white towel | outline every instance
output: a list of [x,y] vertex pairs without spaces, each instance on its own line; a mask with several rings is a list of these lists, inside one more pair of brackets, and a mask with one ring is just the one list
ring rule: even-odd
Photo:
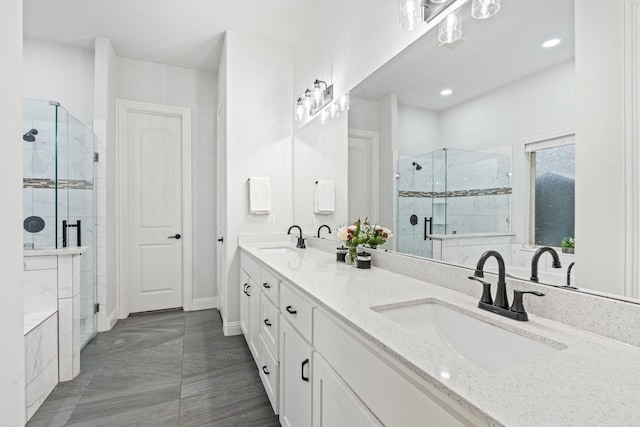
[[317,214],[329,214],[335,212],[335,182],[331,180],[318,180],[315,188],[314,207],[314,212]]
[[268,177],[250,177],[249,186],[249,201],[250,213],[261,214],[269,213],[271,209],[271,203],[270,180]]

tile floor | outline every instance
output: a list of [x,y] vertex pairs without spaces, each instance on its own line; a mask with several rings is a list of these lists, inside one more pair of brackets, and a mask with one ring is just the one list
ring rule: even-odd
[[127,426],[281,426],[273,412],[259,377],[257,369],[243,336],[225,337],[222,332],[222,323],[217,309],[185,313],[180,311],[138,315],[119,321],[111,331],[98,334],[85,348],[81,355],[81,373],[75,380],[59,384],[28,423],[27,427],[54,426]]

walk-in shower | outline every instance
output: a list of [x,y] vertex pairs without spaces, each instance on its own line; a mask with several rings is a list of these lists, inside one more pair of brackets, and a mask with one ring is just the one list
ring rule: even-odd
[[94,314],[95,286],[95,205],[94,176],[94,133],[55,102],[25,99],[23,113],[23,133],[21,142],[23,146],[23,236],[24,250],[59,249],[80,244],[88,248],[81,259],[80,291],[80,332],[81,346],[95,333]]
[[399,160],[398,173],[399,178],[397,197],[396,230],[395,238],[397,251],[427,257],[433,257],[431,235],[444,235],[506,232],[510,231],[510,202],[511,194],[510,157],[506,155],[450,149],[443,149]]

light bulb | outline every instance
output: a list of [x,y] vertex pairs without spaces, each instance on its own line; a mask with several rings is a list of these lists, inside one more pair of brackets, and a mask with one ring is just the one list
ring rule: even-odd
[[486,19],[494,15],[499,11],[500,7],[500,0],[472,0],[472,7],[471,14],[473,18],[478,19]]
[[298,121],[302,121],[304,117],[305,113],[305,108],[303,104],[302,98],[298,98],[295,108],[295,120]]
[[557,45],[561,42],[561,39],[557,38],[556,38],[545,41],[542,45],[542,47],[547,48],[553,47]]
[[314,108],[318,108],[323,106],[324,104],[324,90],[320,81],[316,80],[313,87],[312,94],[313,104]]
[[412,30],[420,26],[423,22],[423,13],[422,0],[400,0],[400,13],[399,22],[402,29],[408,30]]
[[322,110],[319,115],[318,120],[322,125],[326,124],[328,120],[328,115],[326,110]]
[[438,31],[438,41],[444,44],[448,43],[452,43],[458,40],[462,35],[462,21],[458,12],[455,11],[451,13],[440,23]]
[[349,93],[347,92],[340,97],[337,102],[338,103],[338,107],[340,111],[345,111],[349,109],[350,100],[349,99]]
[[308,89],[306,89],[304,94],[304,98],[302,102],[306,113],[310,112],[312,107],[313,101],[312,102],[311,91]]
[[430,0],[431,3],[438,4],[444,3],[450,0]]

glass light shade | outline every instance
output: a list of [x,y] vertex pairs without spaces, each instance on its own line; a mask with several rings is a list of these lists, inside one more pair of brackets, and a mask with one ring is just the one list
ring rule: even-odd
[[500,0],[472,0],[472,7],[471,14],[473,18],[478,19],[486,19],[494,15],[499,11],[500,7]]
[[302,102],[305,110],[308,114],[311,110],[313,102],[312,99],[311,95],[311,91],[308,89],[306,89],[304,94],[304,98]]
[[349,100],[349,93],[345,93],[337,100],[339,110],[342,111],[347,111],[349,108],[350,101]]
[[340,117],[339,116],[339,110],[336,102],[335,102],[331,104],[330,104],[328,108],[327,107],[328,113],[328,117],[332,119]]
[[455,42],[457,40],[462,36],[462,21],[458,12],[456,11],[451,13],[440,23],[438,31],[438,41],[443,44]]
[[318,120],[320,123],[324,125],[325,124],[328,122],[328,115],[327,110],[324,110],[319,113]]
[[400,13],[399,22],[402,29],[408,30],[412,30],[420,26],[423,22],[423,13],[422,0],[399,0],[400,4]]
[[314,109],[320,107],[324,105],[324,90],[321,82],[316,81],[314,84],[312,92],[312,97]]
[[295,108],[295,120],[298,121],[302,121],[304,117],[305,113],[305,108],[303,104],[302,98],[298,98]]

